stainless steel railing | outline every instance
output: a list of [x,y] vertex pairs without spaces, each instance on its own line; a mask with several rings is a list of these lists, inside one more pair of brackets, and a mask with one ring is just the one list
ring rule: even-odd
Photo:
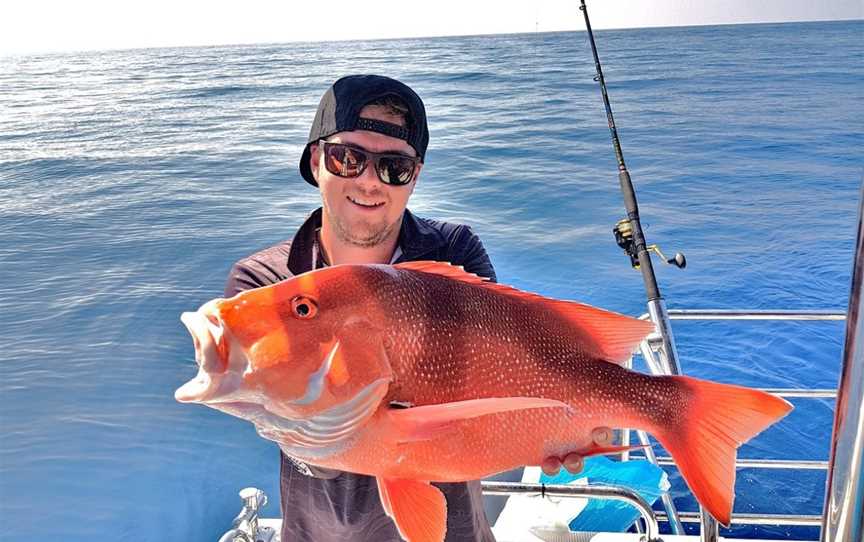
[[481,481],[483,495],[528,495],[558,497],[585,497],[621,500],[628,503],[637,509],[645,522],[646,528],[646,535],[649,542],[659,540],[659,529],[657,519],[650,505],[635,491],[625,487],[593,485],[583,486],[562,485],[558,484],[553,485],[513,482]]
[[252,487],[248,487],[240,490],[239,495],[243,503],[243,507],[232,523],[232,528],[221,536],[218,542],[270,542],[276,538],[276,531],[270,527],[263,527],[259,525],[259,512],[267,503],[267,497],[263,490]]
[[[769,516],[760,514],[744,513],[735,513],[732,517],[732,524],[761,525],[796,526],[802,526],[819,527],[823,517],[819,515],[786,515],[776,514]],[[698,523],[702,520],[699,512],[679,512],[679,519],[684,523]],[[656,514],[658,521],[663,522],[669,520],[664,512],[660,512]]]
[[864,339],[864,296],[861,291],[864,287],[864,184],[859,195],[858,227],[845,334],[845,341],[832,434],[821,536],[821,542],[864,541],[864,349],[861,344]]
[[[677,309],[667,311],[670,319],[675,320],[781,320],[814,321],[822,320],[831,321],[843,321],[846,317],[845,313],[836,311],[820,310],[730,310]],[[642,315],[639,319],[648,319],[648,313]]]
[[[670,320],[767,320],[790,321],[843,321],[846,317],[845,313],[835,311],[813,310],[679,310],[665,310],[665,327],[669,327]],[[676,360],[665,360],[666,343],[660,333],[653,333],[640,346],[640,352],[652,374],[680,374],[681,370]],[[682,521],[694,521],[702,523],[700,537],[703,542],[716,542],[719,538],[719,524],[703,510],[698,513],[678,513],[668,497],[664,502],[665,514],[659,517],[669,522],[675,532],[679,529]],[[822,516],[795,516],[771,514],[733,514],[732,523],[799,525],[807,526],[817,525]],[[736,468],[811,469],[828,469],[828,461],[752,460],[741,460],[736,461]],[[810,399],[817,398],[837,398],[836,390],[814,389],[771,389],[764,390],[779,396]],[[657,464],[674,465],[674,461],[667,457],[657,458],[649,446],[646,450],[646,459]],[[638,438],[642,444],[650,444],[647,433],[636,431]],[[652,311],[642,315],[641,319],[656,321],[657,315]]]
[[[824,470],[828,468],[828,461],[808,460],[781,460],[747,459],[739,459],[736,463],[736,468],[753,468],[778,469]],[[663,466],[674,466],[675,462],[671,457],[661,456],[656,458],[656,464]]]

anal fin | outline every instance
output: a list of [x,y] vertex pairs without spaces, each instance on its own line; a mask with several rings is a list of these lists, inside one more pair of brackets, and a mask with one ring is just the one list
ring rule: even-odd
[[428,482],[405,479],[389,479],[378,477],[377,483],[382,506],[389,517],[393,519],[400,534],[406,542],[443,542],[446,532],[447,507],[445,498],[442,492]]

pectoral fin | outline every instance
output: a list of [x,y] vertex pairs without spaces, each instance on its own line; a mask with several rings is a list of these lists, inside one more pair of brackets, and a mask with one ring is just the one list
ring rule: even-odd
[[383,508],[389,517],[393,519],[402,538],[409,542],[443,542],[446,532],[447,505],[445,497],[441,491],[427,482],[414,480],[377,478],[378,489]]
[[486,415],[537,408],[554,408],[571,409],[566,403],[552,399],[523,397],[511,397],[509,398],[487,398],[390,410],[388,414],[398,441],[404,442],[430,439],[456,428],[459,422]]

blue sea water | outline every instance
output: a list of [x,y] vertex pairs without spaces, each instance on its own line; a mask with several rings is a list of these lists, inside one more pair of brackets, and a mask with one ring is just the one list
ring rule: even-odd
[[[289,237],[320,200],[300,178],[296,167],[319,97],[336,76],[359,72],[383,73],[405,80],[425,98],[432,132],[428,160],[410,207],[421,215],[471,224],[482,237],[502,281],[524,289],[634,314],[646,311],[641,279],[615,244],[610,229],[624,215],[608,130],[585,33],[572,33],[142,50],[1,58],[0,63],[0,496],[0,540],[216,540],[238,510],[237,490],[252,484],[271,495],[270,516],[278,513],[278,448],[255,435],[251,425],[202,407],[177,404],[172,391],[195,374],[192,343],[177,316],[220,294],[229,267],[236,259]],[[597,39],[627,163],[634,178],[647,237],[668,252],[686,252],[687,270],[658,266],[658,280],[670,308],[846,309],[864,148],[864,22],[845,22],[599,31]],[[843,332],[841,323],[676,323],[679,352],[687,374],[758,387],[836,387]],[[737,482],[737,512],[821,513],[824,473],[741,470]],[[826,459],[829,447],[833,400],[797,401],[794,414],[741,449],[744,457]],[[816,537],[816,529],[735,527],[735,536]],[[679,477],[672,475],[678,508],[696,509]]]

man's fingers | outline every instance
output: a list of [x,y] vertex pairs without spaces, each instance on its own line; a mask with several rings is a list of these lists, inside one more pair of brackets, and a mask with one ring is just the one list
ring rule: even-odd
[[[558,457],[549,457],[544,460],[541,466],[544,473],[549,476],[553,476],[557,475],[562,466],[572,474],[578,474],[584,467],[584,459],[579,453],[571,453],[565,456],[563,463]],[[607,446],[612,443],[614,436],[613,430],[608,427],[602,426],[592,429],[591,436],[594,444],[598,446]]]
[[571,453],[566,456],[563,462],[563,466],[567,469],[566,470],[572,474],[578,474],[583,469],[584,465],[584,460],[582,456],[575,453]]
[[548,457],[542,462],[541,467],[543,473],[550,477],[555,476],[558,474],[562,465],[561,461],[556,457]]
[[592,438],[595,444],[602,446],[608,445],[612,442],[613,438],[613,432],[611,428],[603,426],[596,428],[592,430]]

